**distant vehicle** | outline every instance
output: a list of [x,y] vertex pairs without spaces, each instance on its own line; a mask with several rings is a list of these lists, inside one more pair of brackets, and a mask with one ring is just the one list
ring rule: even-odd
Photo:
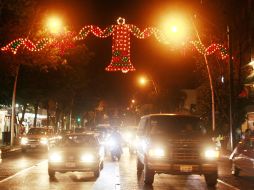
[[104,153],[103,147],[99,143],[98,139],[96,137],[93,133],[83,133],[77,134],[73,133],[75,134],[70,134],[65,136],[58,145],[51,149],[50,148],[48,159],[48,174],[50,177],[54,177],[56,172],[72,172],[76,171],[81,172],[86,172],[90,171],[94,172],[94,177],[99,177],[101,169],[103,169]]
[[230,156],[230,160],[232,160],[232,174],[235,176],[239,176],[241,172],[242,171],[254,176],[254,135],[252,135],[240,141]]
[[117,130],[113,131],[108,140],[109,149],[111,156],[112,161],[115,161],[117,159],[119,161],[120,161],[122,153],[123,153],[122,148],[122,140],[123,142],[121,134],[117,131],[115,131]]
[[47,151],[50,146],[54,146],[55,145],[57,140],[58,140],[56,135],[54,134],[53,129],[41,127],[37,128],[30,128],[28,132],[23,136],[22,136],[20,144],[21,144],[22,152],[26,152],[29,149],[41,149]]
[[206,133],[201,124],[199,117],[189,115],[171,114],[150,114],[142,117],[139,124],[137,134],[138,139],[137,152],[137,173],[140,174],[144,169],[144,184],[153,184],[155,173],[161,173],[179,175],[204,174],[206,182],[208,186],[212,186],[216,185],[218,176],[217,160],[219,153],[216,149],[216,147],[211,138]]
[[129,152],[130,154],[134,154],[136,152],[136,148],[137,144],[136,137],[137,128],[133,126],[131,127],[127,127],[123,129],[122,129],[121,133],[124,141],[124,144],[129,148]]
[[82,133],[87,131],[87,129],[83,127],[79,127],[81,128],[75,128],[74,132],[77,133]]
[[62,137],[69,134],[73,133],[73,130],[67,129],[65,130],[61,130],[59,133],[60,136]]

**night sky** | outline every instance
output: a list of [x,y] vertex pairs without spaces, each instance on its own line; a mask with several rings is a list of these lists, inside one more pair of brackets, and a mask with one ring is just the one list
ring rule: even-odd
[[[137,71],[125,74],[118,72],[107,72],[103,69],[110,63],[111,57],[111,43],[112,37],[105,39],[97,38],[91,34],[84,41],[90,51],[94,52],[94,56],[90,64],[94,65],[91,71],[98,73],[98,77],[94,78],[94,83],[100,81],[105,89],[102,95],[104,98],[121,103],[127,102],[137,91],[142,90],[137,84],[137,76],[143,73],[150,75],[160,88],[171,90],[185,88],[191,88],[195,87],[195,66],[193,60],[193,51],[188,49],[187,50],[182,48],[173,50],[169,45],[164,45],[160,43],[153,37],[144,40],[136,39],[133,35],[131,38],[131,61]],[[162,20],[163,16],[173,11],[178,11],[188,14],[192,14],[199,10],[202,6],[199,0],[177,1],[141,0],[110,1],[106,0],[84,0],[80,1],[74,0],[61,0],[55,1],[52,0],[48,1],[42,1],[49,14],[53,13],[63,18],[65,23],[71,30],[78,31],[84,26],[91,24],[99,26],[103,29],[112,24],[116,24],[117,17],[124,17],[127,23],[133,24],[137,26],[142,30],[149,26],[158,26]]]

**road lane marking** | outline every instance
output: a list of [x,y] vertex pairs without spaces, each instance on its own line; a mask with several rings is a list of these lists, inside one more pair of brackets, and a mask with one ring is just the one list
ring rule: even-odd
[[218,182],[223,184],[224,185],[229,187],[235,190],[240,190],[240,189],[223,181],[219,179],[217,179]]
[[120,190],[121,189],[120,182],[120,177],[119,166],[119,162],[116,163],[115,172],[115,190]]
[[4,179],[0,181],[0,183],[2,183],[11,179],[23,173],[24,173],[29,170],[33,169],[33,168],[38,166],[48,161],[46,160],[43,161],[38,163],[32,166],[22,170]]

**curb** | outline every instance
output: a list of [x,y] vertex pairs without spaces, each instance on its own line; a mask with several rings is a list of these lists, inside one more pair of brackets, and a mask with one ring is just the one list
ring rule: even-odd
[[2,155],[1,153],[2,158],[6,158],[5,157],[21,151],[21,147],[2,147],[0,148]]

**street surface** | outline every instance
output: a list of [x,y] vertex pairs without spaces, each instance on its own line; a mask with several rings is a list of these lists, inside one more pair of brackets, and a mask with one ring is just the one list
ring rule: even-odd
[[155,180],[153,186],[151,187],[144,186],[143,181],[143,175],[137,177],[136,172],[136,155],[129,155],[127,147],[120,162],[112,162],[108,155],[104,163],[104,167],[98,180],[93,177],[93,173],[80,173],[76,172],[72,173],[56,173],[56,177],[53,179],[49,179],[47,171],[47,153],[41,152],[29,152],[25,154],[18,152],[3,159],[0,165],[0,190],[47,190],[51,189],[72,190],[84,189],[103,190],[181,190],[214,189],[223,190],[235,190],[239,189],[246,190],[254,190],[254,177],[243,174],[237,178],[230,174],[230,162],[225,158],[219,162],[219,178],[217,188],[207,188],[203,176],[194,175],[190,176],[177,176],[161,174],[155,176]]

